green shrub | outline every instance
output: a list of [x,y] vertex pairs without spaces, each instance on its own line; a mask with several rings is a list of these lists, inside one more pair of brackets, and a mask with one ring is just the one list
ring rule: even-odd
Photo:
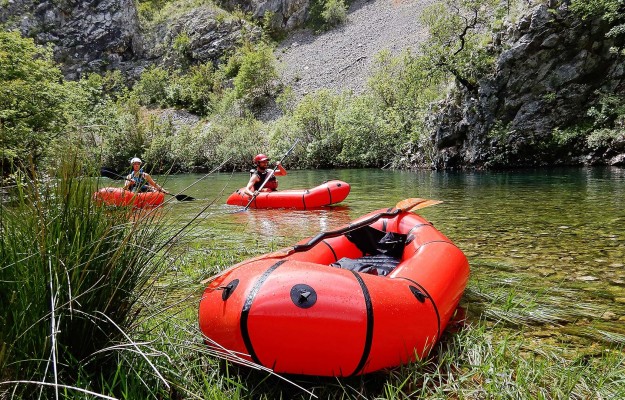
[[294,110],[293,116],[294,124],[297,128],[297,137],[302,138],[302,144],[306,149],[305,166],[315,168],[336,166],[342,146],[335,127],[337,111],[344,105],[345,97],[334,94],[328,90],[321,90],[304,97]]
[[0,161],[3,173],[7,173],[12,164],[26,167],[32,164],[37,165],[52,140],[63,132],[66,122],[63,106],[65,98],[65,88],[62,83],[62,76],[59,69],[53,61],[51,49],[35,45],[32,39],[22,38],[18,32],[0,32]]
[[168,104],[167,87],[171,78],[169,72],[160,67],[153,66],[143,71],[139,80],[134,87],[133,91],[142,105],[149,106],[165,106]]
[[348,3],[344,0],[311,0],[309,7],[307,25],[313,30],[317,32],[328,30],[334,26],[344,22],[347,18]]
[[[285,153],[296,140],[300,138],[300,143],[295,147],[289,156],[287,161],[289,165],[296,166],[306,165],[306,144],[302,141],[303,137],[297,127],[294,119],[287,116],[285,116],[269,124],[267,127],[269,134],[269,156],[274,157]],[[282,152],[277,152],[282,148]]]
[[210,126],[211,136],[220,138],[219,144],[216,147],[215,151],[216,165],[221,161],[230,160],[225,167],[243,170],[247,170],[251,167],[253,158],[257,153],[266,153],[268,148],[268,138],[263,129],[264,125],[250,116],[242,117],[228,116],[224,116]]
[[338,158],[343,165],[357,167],[382,167],[392,161],[395,149],[398,145],[398,132],[392,129],[379,113],[375,113],[375,104],[371,97],[361,96],[349,102],[346,108],[337,114],[336,129],[342,145],[342,149]]
[[324,20],[327,27],[332,27],[344,23],[347,19],[347,12],[348,6],[346,5],[344,0],[327,0],[323,8],[321,15]]
[[172,47],[179,60],[186,66],[191,57],[190,51],[191,49],[191,41],[189,36],[186,32],[182,32],[176,36],[173,41]]
[[195,114],[204,116],[209,114],[212,110],[212,103],[215,97],[215,89],[220,90],[220,83],[217,78],[211,63],[208,63],[194,66],[184,75],[173,77],[167,89],[167,97],[173,105],[186,109]]
[[245,99],[246,103],[252,106],[257,105],[263,98],[273,95],[276,83],[275,82],[278,77],[276,61],[272,47],[264,43],[260,43],[254,48],[247,46],[242,49],[242,55],[240,67],[234,81],[235,95],[240,99]]

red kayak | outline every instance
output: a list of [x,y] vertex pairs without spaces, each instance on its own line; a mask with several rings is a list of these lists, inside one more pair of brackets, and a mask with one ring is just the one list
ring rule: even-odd
[[320,234],[287,249],[242,262],[212,278],[199,303],[199,325],[208,346],[231,360],[234,355],[281,373],[327,376],[351,376],[405,364],[426,356],[438,340],[454,313],[468,281],[469,267],[467,259],[460,249],[422,217],[402,209],[380,210],[365,216],[340,229]]
[[147,208],[159,206],[164,202],[165,193],[159,192],[146,192],[136,193],[117,187],[104,187],[94,193],[93,197],[95,201],[101,204],[112,206],[132,206],[136,208]]
[[[284,190],[269,192],[261,192],[250,205],[251,208],[286,208],[305,209],[317,208],[341,202],[347,197],[350,191],[350,184],[339,180],[330,180],[312,189]],[[245,206],[249,203],[251,196],[246,195],[243,187],[230,195],[225,203],[230,205]]]

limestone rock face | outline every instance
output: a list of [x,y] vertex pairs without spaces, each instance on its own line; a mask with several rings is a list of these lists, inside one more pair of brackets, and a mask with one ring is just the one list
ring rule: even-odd
[[136,9],[133,0],[39,1],[13,0],[0,17],[0,21],[19,28],[24,36],[33,37],[39,44],[50,43],[54,46],[54,54],[56,61],[61,63],[65,76],[70,79],[78,78],[85,71],[100,71],[106,69],[128,69],[128,63],[140,49],[139,27]]
[[[148,31],[141,28],[134,0],[50,0],[44,1],[22,0],[9,0],[7,7],[0,8],[0,23],[11,29],[19,29],[23,36],[34,38],[38,44],[53,44],[55,61],[59,62],[66,79],[77,79],[89,72],[103,72],[109,70],[120,70],[130,80],[136,79],[147,66],[154,64],[163,64],[216,62],[227,51],[234,49],[244,34],[250,40],[260,39],[260,30],[243,20],[224,17],[225,13],[214,7],[201,7],[173,17]],[[190,39],[185,49],[176,49],[174,43],[177,37],[184,33]]]
[[[150,34],[145,37],[145,58],[157,60],[159,64],[168,65],[175,65],[182,62],[201,63],[211,62],[216,63],[223,54],[233,49],[241,42],[244,37],[248,40],[255,41],[260,39],[261,33],[260,29],[251,25],[245,20],[229,17],[224,17],[225,13],[221,10],[211,7],[199,7],[177,17],[173,17],[157,26]],[[175,42],[182,34],[189,38],[187,49],[176,49]]]
[[222,0],[223,6],[230,10],[238,9],[252,14],[254,18],[261,19],[268,13],[272,14],[271,27],[287,31],[291,31],[304,25],[307,17],[310,4],[310,0]]
[[[494,74],[481,80],[475,93],[459,87],[452,97],[438,105],[441,111],[431,117],[432,138],[439,152],[432,162],[432,167],[445,169],[471,167],[508,166],[530,166],[548,164],[578,164],[592,162],[593,156],[583,143],[573,143],[561,148],[550,146],[553,130],[576,125],[585,118],[589,106],[603,93],[625,93],[625,69],[621,58],[609,49],[617,43],[606,35],[610,28],[603,20],[583,21],[576,18],[563,7],[556,11],[542,4],[525,17],[500,40],[501,51]],[[609,150],[615,154],[604,154],[599,157],[619,160],[619,148]]]

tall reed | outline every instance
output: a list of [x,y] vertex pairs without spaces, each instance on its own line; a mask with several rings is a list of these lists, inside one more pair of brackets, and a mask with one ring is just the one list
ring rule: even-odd
[[83,167],[78,160],[62,161],[54,176],[42,176],[33,172],[30,178],[18,174],[17,185],[0,207],[0,398],[9,393],[20,398],[42,395],[49,398],[84,396],[84,391],[116,393],[115,382],[121,368],[128,368],[146,386],[153,386],[149,380],[158,382],[159,372],[152,368],[147,378],[136,375],[146,366],[149,370],[152,365],[144,345],[133,342],[131,333],[136,327],[146,293],[152,290],[151,280],[158,274],[163,265],[164,251],[159,251],[168,238],[157,212],[133,220],[129,218],[129,209],[105,209],[92,203],[92,195],[97,185],[96,179],[78,176]]

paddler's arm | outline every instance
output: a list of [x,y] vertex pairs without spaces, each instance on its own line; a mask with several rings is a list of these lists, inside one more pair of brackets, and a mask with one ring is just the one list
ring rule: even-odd
[[244,189],[244,193],[249,196],[251,197],[255,195],[254,188],[254,184],[260,179],[257,174],[253,174],[250,178],[247,185]]
[[277,176],[283,176],[287,175],[287,172],[279,161],[276,163],[276,167],[274,170],[274,175]]
[[144,173],[145,178],[150,185],[150,186],[154,187],[157,191],[163,192],[169,194],[169,192],[168,191],[164,189],[154,181],[148,173]]

